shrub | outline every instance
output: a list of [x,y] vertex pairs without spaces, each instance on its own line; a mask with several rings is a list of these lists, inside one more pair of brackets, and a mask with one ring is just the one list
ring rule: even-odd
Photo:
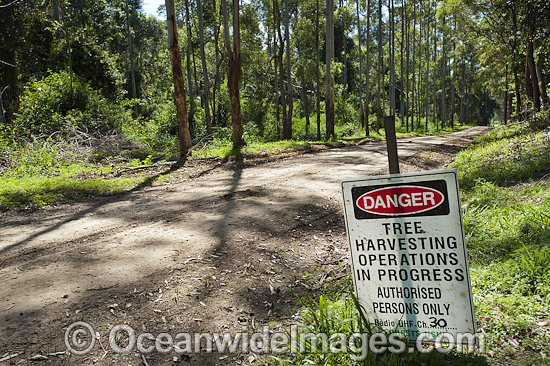
[[122,107],[106,100],[99,91],[92,89],[89,84],[78,77],[74,77],[72,83],[68,71],[59,73],[53,73],[41,80],[33,80],[27,84],[20,101],[20,109],[16,115],[14,122],[18,135],[25,137],[44,134],[48,135],[58,132],[64,132],[74,127],[86,130],[101,132],[109,131],[117,128],[124,122],[131,118],[129,112]]

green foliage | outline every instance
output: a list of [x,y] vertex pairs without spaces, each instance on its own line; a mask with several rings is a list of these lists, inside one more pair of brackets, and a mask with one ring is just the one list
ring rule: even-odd
[[550,249],[546,247],[538,247],[532,245],[521,247],[510,254],[509,259],[497,261],[487,264],[475,266],[471,269],[472,284],[478,324],[478,330],[486,334],[487,349],[494,357],[515,359],[519,353],[530,364],[540,361],[545,362],[542,353],[547,347],[548,340],[544,332],[544,327],[539,325],[541,319],[547,319],[550,312]]
[[[505,176],[513,174],[513,179],[528,180],[530,172],[544,169],[544,164],[537,160],[539,155],[547,154],[547,146],[541,145],[540,139],[544,139],[544,133],[531,134],[528,126],[524,124],[495,129],[467,151],[468,160],[459,155],[457,166],[462,185],[470,188],[463,195],[463,201],[468,201],[470,205],[464,213],[464,223],[471,268],[472,285],[478,323],[478,330],[486,334],[487,349],[493,357],[500,359],[517,359],[519,354],[529,364],[544,362],[543,350],[547,348],[548,339],[544,332],[544,326],[540,327],[541,319],[548,319],[550,307],[550,184],[543,179],[535,184],[525,184],[514,187],[499,187],[497,183],[506,183]],[[469,164],[476,164],[476,159],[487,163],[487,172],[477,166],[471,171]],[[498,172],[494,165],[495,158],[502,162],[502,172]],[[492,182],[475,176],[492,177]],[[513,170],[512,164],[519,164],[518,169]],[[526,167],[531,160],[535,167]]]
[[122,133],[130,139],[149,149],[159,152],[176,152],[178,148],[178,140],[177,136],[178,126],[175,104],[171,101],[169,101],[159,104],[153,109],[148,118],[141,118],[129,121],[121,126]]
[[530,128],[535,131],[540,130],[542,130],[549,127],[550,125],[550,110],[543,110],[543,111],[536,113],[532,114],[528,119],[528,123]]
[[486,138],[488,142],[473,146],[458,154],[456,159],[450,166],[458,169],[458,174],[460,185],[463,189],[470,190],[475,186],[477,179],[481,178],[499,185],[512,184],[528,180],[540,173],[548,171],[550,164],[550,131],[543,131],[535,134],[523,135],[497,140],[492,137]]
[[115,129],[125,122],[130,120],[129,112],[118,105],[108,101],[97,91],[91,88],[88,84],[76,76],[72,81],[68,72],[53,73],[41,80],[34,80],[28,83],[21,98],[20,110],[16,115],[14,123],[18,135],[25,137],[33,135],[48,135],[59,132],[66,132],[72,128],[76,128],[91,131],[106,132]]
[[352,122],[353,123],[357,123],[360,117],[357,108],[357,103],[355,99],[352,94],[347,92],[342,85],[336,83],[335,88],[335,124],[339,125]]
[[[370,352],[368,345],[364,345],[360,339],[356,339],[351,348],[347,341],[351,339],[352,334],[362,334],[366,337],[382,330],[370,323],[363,309],[353,294],[353,290],[348,288],[350,295],[345,295],[333,297],[321,295],[318,301],[311,301],[303,306],[295,318],[298,323],[298,337],[292,347],[290,354],[277,357],[271,355],[268,365],[275,365],[397,365],[487,365],[482,357],[459,355],[453,352],[446,355],[434,351],[430,353],[408,352],[397,354],[386,351],[379,353]],[[326,335],[327,340],[326,345],[333,349],[322,348],[322,335]],[[339,339],[346,339],[344,343],[340,343]]]

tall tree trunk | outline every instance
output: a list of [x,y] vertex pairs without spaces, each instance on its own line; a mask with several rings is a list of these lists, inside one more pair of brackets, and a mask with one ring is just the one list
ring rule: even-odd
[[233,46],[230,42],[229,33],[228,9],[226,0],[222,0],[223,4],[224,31],[225,41],[225,45],[228,52],[229,65],[228,88],[231,105],[232,129],[232,137],[233,147],[238,149],[246,144],[243,138],[242,118],[240,100],[239,83],[242,75],[241,64],[240,28],[239,11],[239,0],[233,0]]
[[276,13],[277,7],[276,2],[279,0],[273,0],[272,4],[273,18],[273,33],[274,71],[274,94],[276,113],[276,122],[277,140],[281,139],[281,128],[280,111],[279,78],[278,74],[279,66],[279,59],[278,55],[279,53],[279,49],[277,41],[277,36],[275,28],[278,27],[276,19]]
[[190,17],[189,6],[188,0],[185,0],[185,7],[187,32],[186,53],[186,67],[188,83],[189,95],[190,106],[189,117],[188,121],[190,130],[193,131],[193,124],[195,112],[195,97],[193,83],[193,77],[191,65],[191,57],[192,52],[191,48],[192,40],[191,42],[192,34],[192,30]]
[[285,0],[285,31],[286,53],[286,62],[287,84],[287,93],[288,115],[285,116],[283,124],[283,138],[288,140],[292,138],[292,125],[293,103],[293,90],[291,70],[291,56],[290,33],[290,29],[289,22],[290,12],[288,2],[288,0]]
[[453,129],[454,129],[454,124],[455,108],[455,97],[456,91],[454,83],[451,86],[451,109],[450,124],[450,128]]
[[366,136],[370,135],[369,127],[370,103],[370,71],[371,67],[370,56],[370,46],[371,40],[370,36],[371,32],[370,33],[371,4],[371,0],[367,0],[367,49],[366,56],[367,54],[366,77],[366,88],[365,111],[366,115],[365,124],[365,128]]
[[320,80],[320,44],[319,37],[320,33],[319,26],[319,19],[320,5],[319,0],[316,0],[316,103],[317,121],[316,119],[317,125],[317,140],[321,140],[321,112],[320,107],[321,95],[320,91],[321,87]]
[[525,62],[525,87],[527,96],[529,101],[533,102],[533,88],[527,59],[526,57]]
[[412,48],[413,55],[412,56],[412,80],[411,101],[411,130],[414,130],[415,111],[416,103],[415,95],[416,87],[416,28],[416,4],[413,0],[413,22],[412,37],[413,41]]
[[305,76],[304,76],[301,83],[302,85],[302,96],[304,112],[306,120],[306,136],[310,135],[309,134],[310,127],[309,102],[307,92],[307,84],[305,80]]
[[170,48],[172,70],[174,86],[174,98],[177,114],[178,124],[180,155],[180,159],[184,159],[190,153],[191,147],[191,142],[189,126],[187,116],[186,96],[185,85],[181,64],[181,55],[178,41],[178,37],[176,21],[174,0],[165,0],[167,16],[169,48]]
[[521,115],[521,103],[522,105],[521,96],[521,88],[516,64],[514,63],[513,67],[514,75],[515,90],[516,102],[516,110],[517,118],[519,119]]
[[[134,57],[133,46],[132,41],[130,21],[129,8],[128,4],[128,0],[126,0],[125,3],[126,18],[127,32],[127,36],[129,48],[130,69],[131,87],[131,93],[133,99],[137,99],[136,82],[135,78]],[[134,104],[134,117],[138,116],[137,104]]]
[[[542,108],[547,109],[549,103],[545,80],[544,75],[542,69],[542,57],[537,57],[537,61],[535,62],[535,66],[539,89],[542,102]],[[538,52],[539,44],[540,43],[537,38],[534,42],[534,48],[535,46],[534,52]]]
[[[436,90],[437,64],[437,27],[436,12],[436,8],[434,7],[433,30],[433,35],[432,33],[433,41],[433,67],[432,76],[433,84],[432,89],[433,87],[432,111],[432,120],[435,128],[439,127],[436,121],[436,112],[437,100],[436,96],[437,88]],[[434,6],[437,4],[434,2]]]
[[445,128],[447,112],[446,109],[446,62],[447,64],[446,57],[445,30],[445,16],[443,16],[442,25],[442,46],[441,81],[442,88],[441,89],[441,102],[440,107],[441,129]]
[[403,122],[404,116],[404,82],[403,78],[404,74],[404,58],[405,36],[405,1],[403,0],[401,2],[401,36],[400,59],[400,92],[399,90],[400,96],[400,113],[401,123]]
[[459,122],[462,126],[465,122],[465,118],[466,96],[466,71],[465,56],[463,53],[462,58],[462,79],[461,86],[460,101]]
[[61,14],[63,26],[64,31],[65,35],[67,51],[67,56],[70,75],[70,81],[71,99],[74,95],[74,91],[73,84],[74,74],[72,58],[72,45],[71,32],[68,26],[66,19],[66,10],[65,3],[62,3]]
[[[406,25],[405,29],[406,29],[406,66],[405,89],[405,112],[406,130],[408,133],[410,129],[409,126],[409,120],[410,112],[409,114],[410,101],[409,97],[410,97],[410,41],[410,19],[406,7],[406,1],[404,5],[405,9]],[[413,4],[414,7],[414,1]]]
[[395,54],[395,43],[394,20],[394,4],[393,0],[389,0],[388,4],[389,12],[389,44],[390,50],[389,58],[390,56],[389,65],[390,69],[389,82],[389,86],[390,116],[395,116],[395,66],[394,62]]
[[[216,70],[214,78],[214,84],[212,88],[212,125],[220,125],[217,113],[218,107],[217,109],[218,101],[217,96],[219,95],[217,91],[218,90],[220,73],[221,59],[219,53],[219,38],[220,26],[218,21],[218,17],[215,17],[215,28],[214,32],[215,50],[215,58]],[[217,1],[213,0],[213,9],[215,9],[215,14],[219,14],[217,7]]]
[[[279,75],[279,82],[278,82],[280,89],[280,102],[282,106],[282,112],[283,128],[284,130],[285,120],[287,117],[287,101],[285,92],[283,55],[284,55],[285,42],[282,36],[281,28],[280,13],[278,2],[278,0],[275,0],[273,4],[275,8],[274,13],[274,19],[276,23],[276,28],[277,34],[279,41],[280,46],[279,47],[277,56],[278,60],[277,62],[279,67],[278,71]],[[280,125],[278,130],[280,132]],[[284,137],[284,131],[283,133],[283,139]]]
[[430,35],[430,26],[431,6],[431,2],[432,1],[428,0],[428,6],[427,4],[428,9],[426,35],[426,70],[425,81],[426,79],[425,88],[425,130],[428,131],[429,107],[429,79],[430,57],[430,40],[429,42]]
[[[536,68],[534,60],[533,51],[534,48],[532,39],[527,44],[526,57],[526,61],[528,74],[530,79],[530,84],[532,91],[532,98],[534,105],[535,111],[540,111],[540,92],[538,80],[536,72]],[[527,72],[526,75],[527,78]]]
[[207,67],[205,52],[204,29],[203,19],[202,0],[196,0],[198,9],[199,33],[202,67],[204,83],[203,88],[204,107],[205,111],[205,116],[207,128],[207,133],[210,137],[212,134],[212,124],[209,106],[209,93],[210,85]]
[[356,12],[357,18],[358,38],[358,42],[359,64],[359,69],[358,73],[359,75],[358,92],[360,108],[360,114],[361,126],[364,127],[364,111],[362,93],[362,73],[363,69],[362,64],[362,41],[361,28],[360,9],[360,5],[359,0],[356,0]]
[[325,139],[329,139],[334,136],[335,119],[334,100],[334,80],[331,71],[331,64],[334,57],[334,0],[326,0],[326,9],[327,13],[326,18],[326,95],[325,99],[326,107],[326,132]]
[[[348,76],[347,63],[346,42],[345,21],[343,17],[342,20],[342,46],[343,44],[342,53],[343,62],[342,75],[342,79],[343,91],[347,90],[348,86],[348,80],[347,82]],[[344,0],[340,0],[340,5],[341,9],[344,6],[343,1]]]
[[506,126],[508,118],[508,64],[506,61],[505,74],[505,85],[504,92],[503,111],[503,122]]
[[382,26],[383,28],[382,19],[382,0],[378,0],[378,41],[377,39],[378,47],[378,69],[377,76],[378,82],[377,111],[377,115],[376,132],[379,133],[379,129],[381,124],[382,112],[381,86],[381,79],[383,67],[382,60]]

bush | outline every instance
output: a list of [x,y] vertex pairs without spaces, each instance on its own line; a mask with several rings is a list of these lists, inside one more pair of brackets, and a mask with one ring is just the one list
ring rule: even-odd
[[20,101],[20,109],[15,117],[14,122],[18,136],[28,137],[32,135],[50,135],[54,133],[67,131],[74,127],[90,131],[103,132],[110,131],[117,128],[123,123],[131,119],[129,112],[122,107],[106,100],[99,91],[93,89],[80,78],[75,76],[71,84],[69,72],[53,73],[41,80],[33,80],[27,84]]

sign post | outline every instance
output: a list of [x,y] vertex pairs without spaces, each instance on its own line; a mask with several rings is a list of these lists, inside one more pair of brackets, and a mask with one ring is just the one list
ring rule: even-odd
[[475,321],[471,288],[458,191],[456,170],[441,170],[428,172],[390,175],[343,181],[342,186],[346,224],[351,256],[355,292],[368,317],[373,324],[387,331],[395,331],[405,334],[411,341],[421,336],[426,339],[433,339],[444,334],[450,334],[456,337],[458,333],[475,334]]

